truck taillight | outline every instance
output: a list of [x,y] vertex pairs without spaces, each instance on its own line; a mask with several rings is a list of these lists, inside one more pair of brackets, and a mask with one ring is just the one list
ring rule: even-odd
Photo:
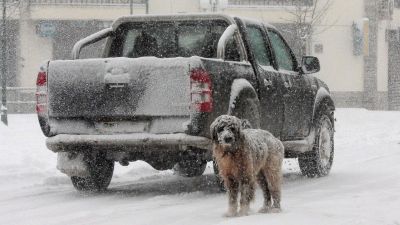
[[48,62],[47,65],[43,65],[40,70],[38,74],[36,83],[37,87],[36,94],[36,109],[40,126],[44,135],[48,137],[51,136],[49,121],[48,106],[48,77],[46,72],[47,68]]
[[45,71],[40,71],[38,74],[37,79],[36,86],[37,84],[36,98],[37,102],[36,103],[36,110],[39,116],[40,115],[47,115],[47,75]]
[[190,75],[191,85],[191,104],[194,109],[199,112],[212,112],[213,108],[212,91],[212,86],[210,76],[208,72],[203,69],[196,69],[192,70]]

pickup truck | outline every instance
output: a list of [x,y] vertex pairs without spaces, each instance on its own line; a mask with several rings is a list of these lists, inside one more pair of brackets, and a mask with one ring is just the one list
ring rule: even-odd
[[[308,177],[326,176],[331,169],[334,152],[334,104],[327,85],[310,74],[318,72],[320,68],[319,59],[305,55],[299,63],[286,41],[274,26],[254,20],[218,14],[180,14],[164,16],[127,16],[117,19],[110,28],[104,29],[77,42],[72,51],[72,59],[49,61],[41,66],[37,79],[37,110],[39,122],[43,132],[48,137],[46,143],[48,148],[58,154],[57,168],[70,177],[75,188],[84,191],[101,191],[108,187],[112,178],[115,162],[125,165],[137,160],[144,160],[158,170],[173,169],[183,176],[199,176],[204,172],[207,162],[212,160],[209,126],[216,117],[223,114],[231,114],[248,121],[252,127],[268,130],[284,143],[286,157],[298,158],[301,172]],[[106,42],[102,58],[80,59],[81,50],[102,40]]]

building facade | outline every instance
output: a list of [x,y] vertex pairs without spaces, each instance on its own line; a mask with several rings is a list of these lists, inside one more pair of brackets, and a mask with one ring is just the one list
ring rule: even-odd
[[[218,12],[258,19],[276,25],[295,46],[298,36],[292,34],[296,31],[293,16],[299,4],[305,7],[312,5],[315,0],[29,0],[20,4],[14,14],[9,16],[9,30],[12,34],[9,42],[9,76],[10,95],[9,112],[33,111],[33,100],[28,92],[35,86],[36,75],[40,64],[49,59],[69,59],[73,44],[78,40],[90,34],[109,26],[112,21],[120,16],[130,14],[157,14]],[[319,0],[317,10],[323,10],[323,6],[329,1],[329,6],[324,13],[323,19],[313,25],[313,34],[307,40],[307,48],[301,52],[317,56],[320,60],[322,70],[316,75],[328,84],[338,107],[361,107],[378,110],[400,110],[400,43],[399,38],[400,16],[400,0]],[[100,52],[93,51],[86,54],[100,56]],[[297,49],[302,47],[293,46]]]

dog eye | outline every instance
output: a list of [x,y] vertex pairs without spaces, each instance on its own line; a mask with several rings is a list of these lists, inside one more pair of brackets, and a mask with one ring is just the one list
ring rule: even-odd
[[219,127],[217,130],[218,133],[222,132],[224,129],[223,127]]

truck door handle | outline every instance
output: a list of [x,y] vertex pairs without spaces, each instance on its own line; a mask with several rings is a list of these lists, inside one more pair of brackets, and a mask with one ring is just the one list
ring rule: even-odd
[[292,86],[293,85],[289,82],[291,81],[285,81],[284,84],[285,88],[290,89]]
[[264,85],[267,89],[268,90],[272,88],[272,81],[271,81],[268,79],[269,80],[265,79],[264,80]]
[[109,73],[107,73],[104,78],[104,83],[110,88],[120,88],[127,87],[129,83],[130,79],[129,73],[128,75],[127,73],[123,74],[113,75]]

